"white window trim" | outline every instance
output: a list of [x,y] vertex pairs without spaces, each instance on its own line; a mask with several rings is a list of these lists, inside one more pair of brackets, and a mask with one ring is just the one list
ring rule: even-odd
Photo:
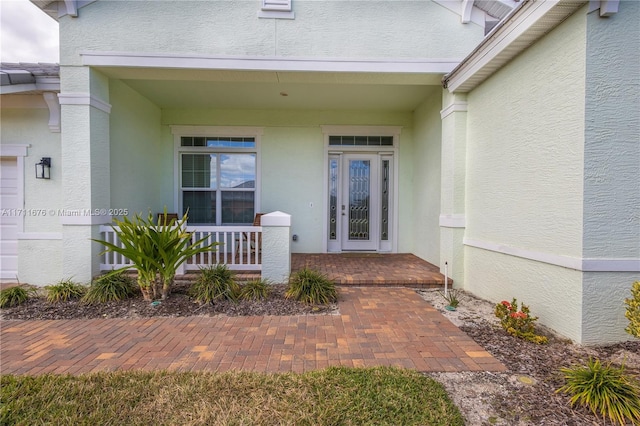
[[[325,216],[323,220],[323,230],[322,247],[323,253],[327,253],[329,244],[327,236],[329,231],[326,217],[329,208],[328,201],[329,159],[331,155],[353,152],[392,153],[393,157],[392,167],[393,171],[393,203],[392,222],[389,228],[392,233],[391,244],[391,253],[398,253],[399,211],[399,159],[398,150],[400,134],[402,130],[402,126],[364,126],[342,125],[320,125],[324,138],[323,181],[323,211]],[[393,136],[393,146],[329,146],[329,136]]]
[[180,153],[187,151],[195,152],[198,151],[210,151],[210,149],[199,149],[199,147],[181,147],[181,137],[249,137],[254,138],[256,144],[255,148],[247,149],[235,149],[231,151],[240,153],[247,152],[256,153],[256,179],[254,209],[255,212],[261,212],[261,156],[260,151],[261,139],[265,128],[260,127],[205,126],[194,126],[170,125],[171,131],[174,136],[174,211],[180,215],[182,211],[182,201],[180,195],[181,191],[180,178]]

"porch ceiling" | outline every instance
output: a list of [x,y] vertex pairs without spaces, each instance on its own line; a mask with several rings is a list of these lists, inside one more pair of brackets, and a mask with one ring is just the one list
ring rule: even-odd
[[96,67],[110,77],[120,79],[161,108],[262,109],[331,110],[364,110],[413,111],[427,98],[441,89],[440,82],[442,75],[438,74],[349,73],[339,72],[295,72],[159,69]]

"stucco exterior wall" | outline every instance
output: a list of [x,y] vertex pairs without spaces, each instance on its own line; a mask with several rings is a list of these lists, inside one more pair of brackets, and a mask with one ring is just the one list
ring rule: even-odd
[[[548,324],[564,335],[578,341],[582,338],[582,317],[581,272],[552,264],[582,257],[584,114],[586,19],[586,8],[583,8],[471,92],[468,97],[467,160],[465,259],[465,287],[484,298],[498,301],[515,297],[529,305],[542,324]],[[519,251],[521,257],[505,254]]]
[[[49,128],[49,111],[41,95],[5,95],[2,99],[2,109],[0,113],[0,139],[2,144],[29,145],[22,172],[24,177],[24,209],[35,210],[38,214],[23,215],[23,232],[18,241],[18,278],[20,282],[36,285],[52,284],[52,280],[62,276],[61,235],[62,228],[58,210],[62,208],[61,159],[60,133],[52,132]],[[51,157],[51,180],[35,179],[35,165],[43,157]],[[47,258],[47,265],[43,268],[43,258]]]
[[[399,147],[400,168],[399,187],[400,210],[399,251],[411,251],[413,238],[412,211],[403,203],[411,203],[413,185],[410,171],[403,171],[403,167],[412,161],[412,114],[395,112],[307,111],[272,110],[255,111],[167,109],[162,111],[163,133],[163,143],[173,148],[173,136],[170,132],[168,125],[247,126],[265,127],[260,146],[261,164],[261,175],[259,184],[261,188],[260,208],[262,212],[282,211],[291,215],[292,221],[291,234],[297,234],[300,239],[291,246],[292,252],[322,252],[324,213],[323,209],[324,167],[324,137],[320,125],[378,125],[403,126]],[[168,194],[173,197],[173,185],[164,187]]]
[[[15,102],[4,97],[2,101],[6,106],[15,103],[20,103],[20,98],[29,98],[29,104],[37,103],[38,108],[3,108],[0,113],[2,130],[0,134],[2,144],[30,145],[24,160],[24,209],[46,210],[44,215],[24,216],[24,232],[61,232],[60,221],[56,213],[61,206],[61,158],[60,133],[51,132],[48,126],[49,118],[49,112],[45,103],[41,96],[14,95]],[[35,179],[35,164],[39,162],[42,157],[52,157],[51,180]]]
[[588,15],[587,19],[586,92],[585,130],[584,233],[584,257],[589,258],[631,258],[640,259],[640,45],[640,2],[622,1],[619,7],[619,12],[606,19],[600,18],[597,12]]
[[149,211],[154,213],[162,212],[165,205],[170,210],[174,199],[164,188],[173,188],[173,146],[163,143],[161,132],[161,109],[118,80],[112,80],[110,84],[110,101],[114,106],[110,114],[111,156],[111,208],[117,211],[124,209],[128,210],[130,216],[140,212],[145,218]]
[[[627,259],[640,266],[640,48],[640,3],[624,1],[619,4],[619,12],[605,19],[599,17],[597,12],[587,15],[586,87],[585,136],[584,225],[583,256],[588,259]],[[612,272],[584,272],[584,327],[582,338],[584,342],[614,342],[631,338],[624,330],[628,323],[622,301],[630,295],[631,284],[640,279],[640,272],[637,265],[634,272]]]
[[[414,136],[411,169],[411,185],[413,190],[411,196],[413,203],[412,224],[413,245],[411,251],[416,255],[434,264],[438,265],[440,257],[440,232],[439,225],[441,186],[441,122],[440,118],[441,102],[441,91],[438,87],[420,106],[413,114],[414,125],[413,130]],[[404,168],[410,164],[403,164]]]
[[463,58],[483,36],[483,29],[475,24],[461,25],[459,16],[431,1],[316,1],[294,0],[295,20],[258,19],[259,2],[242,0],[226,1],[143,1],[121,2],[98,1],[80,9],[78,19],[65,16],[60,19],[61,37],[61,63],[79,65],[78,53],[84,50],[147,53],[174,53],[204,55],[357,58]]

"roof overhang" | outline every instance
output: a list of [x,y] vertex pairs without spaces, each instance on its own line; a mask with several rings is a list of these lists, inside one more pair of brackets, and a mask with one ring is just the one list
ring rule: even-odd
[[[22,94],[52,92],[60,92],[60,82],[58,66],[53,64],[35,64],[35,69],[27,64],[23,67],[18,64],[2,64],[0,71],[0,94]],[[47,71],[42,71],[44,66]]]
[[542,1],[522,0],[521,4],[514,9],[501,23],[496,26],[470,54],[455,68],[443,78],[443,86],[453,93],[464,93],[469,92],[523,51],[565,20],[579,8],[587,4],[589,0],[548,0]]
[[77,18],[79,9],[98,0],[28,0],[56,21],[62,16],[69,15]]

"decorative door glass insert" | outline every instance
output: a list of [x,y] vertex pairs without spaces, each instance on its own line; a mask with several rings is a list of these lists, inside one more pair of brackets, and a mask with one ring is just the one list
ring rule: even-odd
[[384,241],[388,240],[389,234],[389,188],[390,176],[389,178],[390,160],[382,160],[382,173],[381,204],[381,233],[380,238]]
[[329,161],[329,240],[337,240],[338,200],[338,159],[332,157]]
[[371,165],[369,160],[353,160],[349,162],[349,201],[348,212],[349,216],[348,227],[349,240],[369,240],[370,224],[370,211],[369,207],[370,201],[370,185]]

